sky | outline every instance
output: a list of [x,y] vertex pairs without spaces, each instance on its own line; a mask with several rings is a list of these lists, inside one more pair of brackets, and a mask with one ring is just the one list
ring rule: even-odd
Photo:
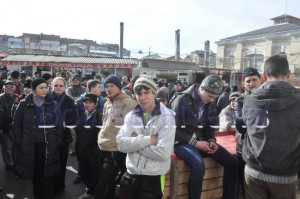
[[[294,0],[183,0],[84,0],[53,0],[49,1],[41,0],[3,0],[0,4],[0,15],[1,21],[0,34],[4,34],[16,36],[20,36],[24,33],[59,35],[63,37],[78,39],[86,39],[93,40],[100,44],[102,43],[109,43],[120,44],[120,22],[124,22],[124,48],[131,50],[131,57],[139,57],[151,54],[156,53],[163,57],[167,57],[175,55],[175,31],[180,29],[180,54],[183,58],[192,51],[204,49],[204,42],[209,39],[212,51],[216,52],[217,47],[215,43],[221,39],[250,31],[255,30],[273,25],[271,18],[287,13],[288,14],[300,18],[300,0]],[[143,54],[137,54],[140,50]]]

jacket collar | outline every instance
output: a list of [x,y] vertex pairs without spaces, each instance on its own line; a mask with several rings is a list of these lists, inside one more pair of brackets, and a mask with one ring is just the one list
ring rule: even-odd
[[[151,116],[156,116],[161,115],[160,105],[159,101],[155,100],[155,104],[156,104],[154,109],[153,110],[151,114]],[[144,111],[142,107],[138,104],[133,110],[133,114],[137,114],[142,117],[143,117],[143,115]]]
[[[28,94],[25,98],[26,106],[32,107],[36,106],[35,105],[33,101],[33,94],[32,93]],[[54,102],[50,96],[50,94],[47,94],[46,97],[44,104],[41,106],[46,107],[48,107],[54,104]]]

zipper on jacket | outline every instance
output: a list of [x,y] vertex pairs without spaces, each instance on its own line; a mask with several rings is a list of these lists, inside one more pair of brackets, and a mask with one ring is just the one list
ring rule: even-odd
[[45,158],[45,162],[47,165],[48,155],[48,148],[47,137],[46,133],[47,135],[47,133],[45,129],[45,107],[43,107],[43,115],[42,116],[44,124],[44,128],[42,129],[44,129],[44,133],[45,145],[45,151],[46,149],[45,153],[46,151]]

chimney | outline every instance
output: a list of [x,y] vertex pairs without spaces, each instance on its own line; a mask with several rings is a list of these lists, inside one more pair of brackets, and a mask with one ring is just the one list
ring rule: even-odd
[[208,39],[206,42],[205,40],[204,53],[204,61],[205,63],[203,64],[207,67],[209,67],[209,58],[210,46],[210,42]]
[[123,58],[123,43],[124,29],[124,23],[122,22],[120,22],[120,44],[119,57],[122,58]]
[[175,57],[175,61],[180,61],[180,31],[179,29],[175,31],[175,42],[176,48]]

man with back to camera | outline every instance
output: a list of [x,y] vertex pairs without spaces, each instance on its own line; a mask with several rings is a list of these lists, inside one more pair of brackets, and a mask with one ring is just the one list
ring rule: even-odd
[[296,189],[297,175],[300,163],[300,133],[299,135],[300,124],[299,120],[300,116],[300,91],[290,85],[287,81],[290,77],[289,64],[286,58],[276,55],[269,58],[265,61],[263,76],[267,81],[257,89],[253,91],[251,95],[245,96],[243,111],[243,117],[247,126],[247,133],[243,145],[242,155],[246,163],[245,170],[245,177],[246,199],[296,199]]
[[187,163],[190,168],[190,174],[188,184],[188,189],[189,199],[199,199],[201,195],[203,179],[205,172],[205,166],[203,157],[210,157],[224,166],[223,189],[223,199],[236,199],[236,185],[238,172],[238,160],[224,148],[216,143],[215,130],[211,126],[217,124],[213,122],[218,122],[218,111],[216,105],[213,103],[217,97],[221,94],[223,85],[221,78],[217,75],[210,75],[202,81],[201,85],[197,84],[192,85],[174,100],[172,104],[172,108],[176,113],[176,133],[174,149],[175,154]]

